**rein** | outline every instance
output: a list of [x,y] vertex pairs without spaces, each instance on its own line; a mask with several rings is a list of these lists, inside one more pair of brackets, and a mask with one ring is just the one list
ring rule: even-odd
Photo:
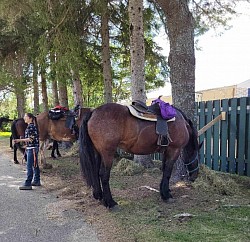
[[[196,159],[198,159],[198,151],[197,154],[193,160],[187,164],[185,164],[186,167],[191,164],[195,162]],[[190,171],[187,169],[189,174],[193,173],[194,172],[199,169],[200,165],[199,167],[199,162],[197,166],[195,169],[194,169]]]

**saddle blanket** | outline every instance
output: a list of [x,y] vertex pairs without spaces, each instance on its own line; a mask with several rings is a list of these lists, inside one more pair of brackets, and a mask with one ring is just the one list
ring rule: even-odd
[[[157,120],[157,116],[153,114],[142,113],[137,111],[137,110],[133,108],[134,107],[130,105],[126,105],[129,110],[131,114],[137,118],[145,120],[150,121],[156,122]],[[169,122],[175,121],[175,117],[172,118],[164,121]]]

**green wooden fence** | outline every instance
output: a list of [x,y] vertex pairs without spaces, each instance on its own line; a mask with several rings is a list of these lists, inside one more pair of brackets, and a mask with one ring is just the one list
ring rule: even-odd
[[250,176],[250,97],[243,97],[241,98],[237,98],[220,100],[201,102],[197,103],[198,109],[198,128],[199,130],[223,112],[226,112],[226,120],[221,120],[216,123],[204,133],[199,136],[199,140],[205,142],[200,151],[200,161],[214,170],[219,171],[242,175]]

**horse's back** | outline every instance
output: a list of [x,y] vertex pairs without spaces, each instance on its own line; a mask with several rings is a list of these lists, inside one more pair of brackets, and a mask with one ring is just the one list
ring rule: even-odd
[[89,132],[91,132],[91,130],[95,130],[96,132],[103,133],[109,133],[107,132],[116,133],[120,133],[123,131],[122,128],[126,121],[129,116],[128,108],[125,106],[119,104],[113,103],[109,103],[100,106],[97,108],[93,110],[91,118],[88,124]]
[[127,124],[130,117],[129,112],[127,107],[119,104],[113,103],[109,103],[100,106],[92,111],[92,115],[88,123],[88,131],[91,138],[94,142],[96,147],[100,145],[103,146],[101,143],[107,143],[104,145],[117,146],[122,138],[125,132],[128,128]]

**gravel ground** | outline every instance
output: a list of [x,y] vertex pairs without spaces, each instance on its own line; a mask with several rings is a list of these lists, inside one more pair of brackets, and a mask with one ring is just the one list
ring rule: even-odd
[[80,212],[73,209],[71,205],[72,201],[65,199],[56,197],[55,195],[47,193],[45,188],[41,187],[33,187],[33,190],[29,191],[21,191],[17,188],[25,181],[26,175],[25,166],[16,165],[6,156],[2,153],[0,156],[0,189],[1,193],[0,200],[1,207],[0,220],[0,242],[32,242],[36,241],[41,242],[51,242],[49,241],[57,242],[94,242],[99,241],[96,233],[90,225],[85,222],[84,215]]

